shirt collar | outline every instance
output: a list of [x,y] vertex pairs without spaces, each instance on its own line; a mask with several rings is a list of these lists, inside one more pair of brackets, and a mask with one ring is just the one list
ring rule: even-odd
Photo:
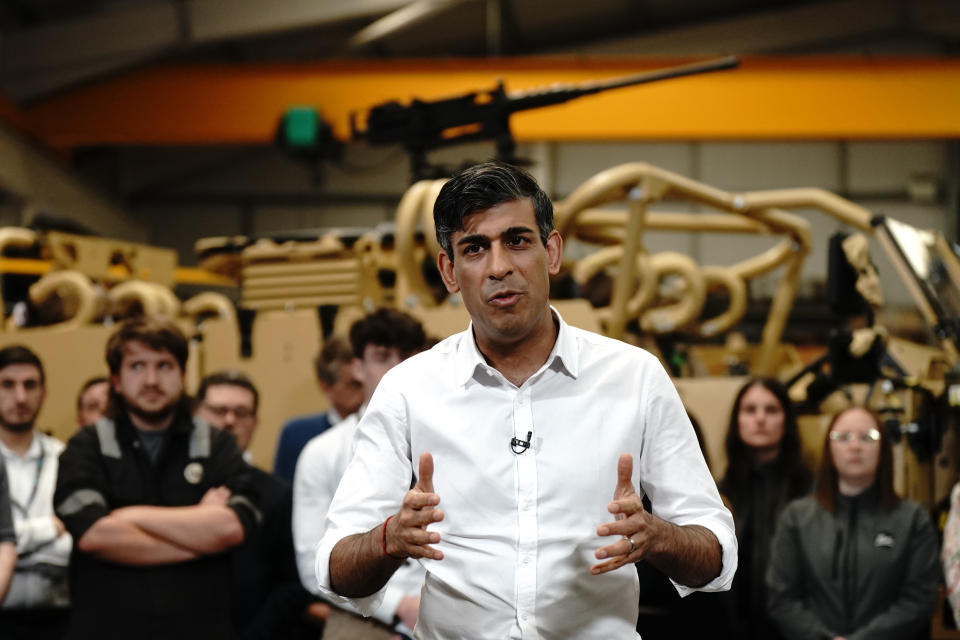
[[[572,378],[577,378],[579,374],[579,354],[577,340],[573,332],[556,309],[551,304],[550,309],[558,324],[558,335],[550,354],[546,360],[547,366],[558,366],[568,373]],[[485,371],[491,368],[477,347],[473,332],[473,321],[471,320],[469,327],[461,336],[456,348],[454,372],[456,382],[460,385],[466,385],[478,370]]]
[[0,452],[6,459],[14,458],[22,460],[35,460],[39,458],[43,452],[39,434],[35,430],[30,444],[24,456],[18,456],[0,440]]

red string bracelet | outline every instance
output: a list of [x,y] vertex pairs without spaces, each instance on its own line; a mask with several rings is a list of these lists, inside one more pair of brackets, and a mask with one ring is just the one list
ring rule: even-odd
[[402,560],[403,558],[395,556],[387,552],[386,545],[386,538],[387,524],[389,523],[390,519],[394,517],[394,515],[390,515],[385,521],[383,525],[381,541],[382,550],[384,555],[393,559],[398,560]]

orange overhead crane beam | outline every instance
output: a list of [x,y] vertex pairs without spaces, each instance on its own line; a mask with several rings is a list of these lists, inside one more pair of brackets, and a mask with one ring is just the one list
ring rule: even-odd
[[[376,62],[347,62],[288,65],[172,66],[150,68],[88,86],[43,101],[22,111],[30,131],[53,147],[108,144],[127,145],[259,144],[271,141],[281,113],[291,105],[312,105],[320,108],[340,138],[349,137],[349,112],[362,111],[388,100],[437,99],[493,87],[502,78],[509,90],[526,90],[562,82],[575,83],[613,78],[689,61],[681,60],[559,58]],[[746,58],[739,69],[688,77],[586,97],[561,105],[516,114],[511,121],[517,140],[638,140],[889,139],[960,138],[960,59],[920,58],[874,59],[854,58]]]
[[17,129],[23,129],[26,125],[26,121],[23,113],[3,96],[0,94],[0,120],[7,123]]

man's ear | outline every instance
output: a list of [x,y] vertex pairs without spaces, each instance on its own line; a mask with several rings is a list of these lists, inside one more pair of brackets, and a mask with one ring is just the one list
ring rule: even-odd
[[450,259],[445,250],[441,250],[438,256],[438,268],[446,288],[451,293],[456,293],[461,291],[455,275],[454,270],[453,260]]
[[562,237],[557,230],[552,230],[547,238],[545,247],[547,255],[548,274],[556,276],[559,272],[562,264],[563,248],[563,242]]
[[119,393],[119,375],[115,375],[111,374],[110,377],[110,382],[112,390]]

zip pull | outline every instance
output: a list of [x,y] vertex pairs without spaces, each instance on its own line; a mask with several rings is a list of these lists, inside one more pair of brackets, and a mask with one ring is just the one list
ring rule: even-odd
[[832,577],[835,581],[839,576],[839,564],[841,551],[843,544],[843,530],[838,528],[836,532],[832,566]]

